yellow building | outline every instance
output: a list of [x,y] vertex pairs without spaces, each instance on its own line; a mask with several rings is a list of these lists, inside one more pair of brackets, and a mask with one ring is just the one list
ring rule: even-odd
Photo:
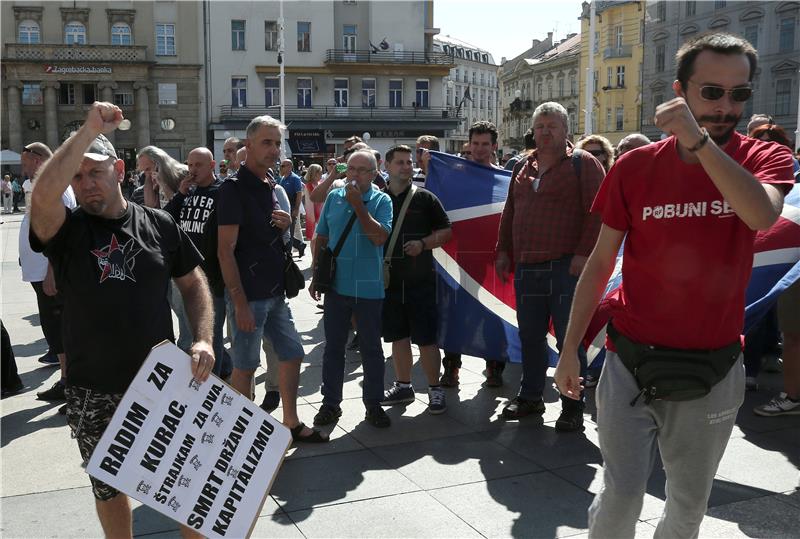
[[[588,76],[592,79],[592,127],[586,130],[584,113],[580,113],[578,135],[587,132],[604,136],[614,144],[626,135],[640,130],[641,120],[641,76],[643,56],[643,36],[645,9],[645,1],[594,1],[595,5],[595,19],[594,36],[590,31],[590,3],[584,2],[581,17],[581,33],[582,39],[580,64],[582,81]],[[580,99],[581,109],[586,108],[586,83],[580,87]],[[589,46],[593,46],[594,58],[593,73],[589,73]]]

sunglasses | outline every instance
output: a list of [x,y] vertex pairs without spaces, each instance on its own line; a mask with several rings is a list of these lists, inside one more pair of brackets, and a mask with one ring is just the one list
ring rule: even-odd
[[749,86],[745,86],[728,89],[722,87],[709,85],[700,87],[700,94],[703,99],[710,101],[715,101],[720,99],[727,93],[729,93],[732,100],[736,102],[744,102],[750,99],[753,93],[753,89]]
[[39,157],[46,157],[32,149],[27,148],[23,148],[22,153],[27,153],[25,152],[31,153]]
[[605,150],[587,150],[590,154],[596,157],[603,155],[607,155],[606,154]]

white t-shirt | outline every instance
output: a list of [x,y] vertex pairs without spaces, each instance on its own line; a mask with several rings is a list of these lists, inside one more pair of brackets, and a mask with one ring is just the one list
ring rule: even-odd
[[30,210],[31,200],[31,196],[33,189],[33,182],[28,178],[23,182],[22,187],[24,193],[25,201],[25,210],[27,214]]
[[[24,282],[40,282],[44,281],[47,273],[48,260],[43,254],[34,252],[31,248],[29,239],[30,219],[30,214],[27,210],[20,225],[19,242],[19,254],[22,272],[22,278]],[[65,207],[73,209],[78,205],[70,185],[62,195],[62,201]]]

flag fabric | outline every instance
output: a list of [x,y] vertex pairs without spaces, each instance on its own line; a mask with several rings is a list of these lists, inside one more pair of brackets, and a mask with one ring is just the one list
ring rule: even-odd
[[[513,279],[502,282],[494,272],[494,252],[501,217],[512,172],[483,166],[452,155],[432,151],[425,187],[438,196],[450,218],[453,230],[452,240],[434,252],[437,275],[437,302],[439,309],[439,347],[450,352],[458,352],[482,358],[521,362],[521,352],[515,308]],[[753,271],[746,295],[745,332],[775,304],[781,292],[800,279],[800,189],[796,186],[785,199],[783,211],[777,223],[767,231],[759,232],[756,238]],[[599,366],[604,356],[605,326],[609,318],[609,307],[619,296],[622,285],[622,247],[602,300],[584,338],[588,359],[593,366]],[[551,366],[557,361],[556,339],[551,333],[548,337]]]

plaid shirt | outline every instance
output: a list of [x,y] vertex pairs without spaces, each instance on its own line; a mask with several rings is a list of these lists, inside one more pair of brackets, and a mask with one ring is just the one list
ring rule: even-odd
[[501,219],[496,252],[507,252],[516,263],[538,263],[561,258],[573,254],[587,256],[591,253],[599,233],[601,222],[599,214],[589,214],[592,203],[604,176],[602,166],[594,157],[584,151],[581,157],[581,178],[577,177],[572,162],[572,148],[568,147],[565,155],[560,162],[545,172],[541,178],[537,191],[533,190],[534,180],[539,174],[536,150],[531,154],[519,172],[510,182],[508,195]]

